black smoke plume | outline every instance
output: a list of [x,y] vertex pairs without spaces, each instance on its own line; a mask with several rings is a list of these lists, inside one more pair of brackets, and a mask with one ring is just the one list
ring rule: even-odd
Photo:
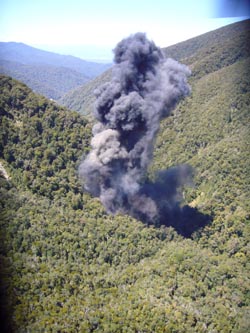
[[95,109],[95,115],[97,122],[93,128],[93,137],[91,142],[92,150],[80,165],[79,172],[84,184],[85,189],[93,195],[99,197],[108,213],[126,213],[138,218],[151,222],[158,218],[162,211],[166,211],[160,206],[169,207],[169,212],[177,200],[177,188],[183,185],[186,181],[185,175],[190,174],[190,170],[186,165],[158,176],[161,181],[156,183],[150,183],[145,181],[148,166],[152,158],[153,149],[156,135],[159,129],[160,120],[168,115],[180,99],[188,94],[190,89],[187,83],[187,77],[191,71],[185,66],[171,59],[166,59],[160,49],[142,33],[138,33],[119,42],[114,51],[114,58],[115,64],[111,82],[104,84],[96,93],[97,99]]

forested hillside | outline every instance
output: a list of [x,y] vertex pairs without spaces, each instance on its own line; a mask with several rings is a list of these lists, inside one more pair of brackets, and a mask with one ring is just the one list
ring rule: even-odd
[[0,73],[11,76],[16,79],[20,80],[25,83],[36,92],[52,99],[57,100],[71,90],[81,86],[92,78],[100,74],[108,68],[110,67],[110,64],[103,64],[87,61],[71,56],[67,56],[54,53],[37,49],[21,43],[8,42],[8,43],[0,42]]
[[23,84],[5,76],[1,76],[0,112],[1,118],[0,156],[1,188],[1,313],[6,332],[168,332],[178,332],[248,333],[250,324],[249,291],[249,163],[249,102],[250,98],[249,71],[249,51],[246,42],[248,35],[249,20],[240,31],[242,37],[233,39],[238,48],[228,48],[230,41],[225,38],[225,49],[222,38],[218,46],[207,50],[206,66],[204,70],[205,49],[201,47],[187,57],[194,74],[190,79],[192,93],[162,122],[155,148],[154,159],[148,177],[152,177],[156,171],[164,171],[181,164],[189,164],[194,170],[193,186],[183,189],[183,207],[190,207],[190,211],[206,218],[204,223],[192,230],[194,214],[187,215],[181,228],[173,223],[172,227],[148,225],[124,215],[107,215],[99,200],[82,192],[76,171],[81,159],[90,150],[91,125],[81,114],[62,108],[40,96],[36,95]]
[[[164,52],[170,57],[172,57],[177,60],[181,60],[185,59],[185,61],[191,63],[188,59],[192,59],[193,56],[201,54],[201,52],[207,53],[207,55],[213,53],[214,50],[222,48],[226,49],[226,45],[227,43],[236,39],[240,36],[244,36],[245,39],[249,39],[249,20],[244,20],[215,30],[201,35],[180,43],[164,48]],[[238,52],[235,49],[234,52]]]
[[16,79],[26,83],[30,87],[32,87],[33,91],[41,94],[51,99],[58,100],[63,95],[74,88],[81,86],[90,80],[90,78],[83,74],[68,68],[59,67],[43,64],[45,65],[40,65],[22,64],[18,62],[0,60],[0,73],[11,76]]
[[92,112],[93,114],[94,100],[95,102],[94,92],[102,83],[107,82],[111,79],[112,69],[109,69],[101,75],[90,81],[84,85],[70,91],[59,99],[58,104],[65,106],[70,109],[81,113],[86,116],[90,119],[93,117]]

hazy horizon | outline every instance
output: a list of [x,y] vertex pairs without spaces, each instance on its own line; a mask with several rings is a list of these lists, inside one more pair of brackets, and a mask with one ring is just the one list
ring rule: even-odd
[[41,49],[62,54],[69,54],[87,60],[112,62],[113,55],[112,51],[119,41],[137,32],[145,32],[150,40],[154,41],[157,46],[166,47],[227,25],[244,19],[249,18],[249,7],[244,0],[233,1],[223,0],[206,0],[198,2],[194,0],[178,0],[174,2],[166,0],[145,1],[141,0],[129,0],[120,3],[115,0],[94,0],[90,1],[82,0],[39,0],[35,1],[29,0],[20,1],[16,0],[0,0],[1,13],[0,28],[0,40],[5,42],[9,41],[20,42]]
[[[73,45],[61,45],[39,44],[29,44],[22,41],[17,41],[11,40],[9,41],[0,41],[1,42],[10,42],[21,43],[41,50],[59,54],[61,55],[78,57],[80,59],[92,62],[105,63],[109,63],[113,62],[113,50],[115,46],[111,47],[100,46],[96,45],[83,45],[79,44]],[[192,38],[197,37],[207,32],[210,32],[224,26],[237,22],[244,20],[246,18],[239,18],[235,19],[230,23],[220,26],[217,28],[206,31],[194,36],[190,36],[190,38],[185,39],[177,41],[174,43],[163,46],[161,47],[167,47],[187,40]]]

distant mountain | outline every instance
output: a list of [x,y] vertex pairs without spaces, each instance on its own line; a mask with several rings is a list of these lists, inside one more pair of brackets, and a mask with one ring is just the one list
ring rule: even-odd
[[0,59],[8,60],[22,63],[23,64],[38,64],[36,65],[45,64],[50,65],[58,67],[65,67],[79,72],[89,77],[93,77],[99,75],[105,70],[110,67],[110,64],[104,64],[93,62],[86,61],[76,57],[69,55],[63,55],[38,49],[27,45],[22,43],[8,42],[0,42]]
[[0,42],[0,73],[12,76],[12,77],[24,82],[36,92],[56,100],[66,93],[70,90],[82,85],[91,79],[99,75],[112,65],[108,64],[103,64],[86,61],[76,57],[62,55],[37,49],[21,43],[9,42],[8,43]]

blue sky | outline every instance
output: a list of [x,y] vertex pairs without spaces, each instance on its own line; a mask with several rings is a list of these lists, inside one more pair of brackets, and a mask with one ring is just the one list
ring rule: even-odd
[[112,58],[112,50],[121,39],[138,31],[146,32],[148,37],[154,40],[157,45],[161,47],[173,44],[243,19],[249,16],[249,9],[245,4],[250,0],[137,0],[6,0],[0,0],[0,41],[11,41],[22,42],[34,46],[57,52],[71,54],[88,59]]

